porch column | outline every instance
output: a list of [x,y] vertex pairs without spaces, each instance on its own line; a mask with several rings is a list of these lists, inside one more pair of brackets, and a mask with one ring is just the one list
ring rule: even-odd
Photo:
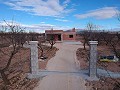
[[63,33],[61,33],[61,42],[63,42]]

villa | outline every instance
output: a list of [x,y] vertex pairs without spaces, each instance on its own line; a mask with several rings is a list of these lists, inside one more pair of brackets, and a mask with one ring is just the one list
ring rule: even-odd
[[75,41],[76,39],[76,32],[74,27],[72,30],[62,31],[64,30],[45,30],[45,35],[47,40],[48,40],[54,37],[55,41],[59,42],[68,41]]

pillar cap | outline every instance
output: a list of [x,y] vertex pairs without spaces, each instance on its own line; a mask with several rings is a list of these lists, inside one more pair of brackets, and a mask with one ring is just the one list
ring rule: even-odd
[[98,41],[89,41],[90,44],[98,44]]
[[29,41],[29,44],[38,44],[38,41]]

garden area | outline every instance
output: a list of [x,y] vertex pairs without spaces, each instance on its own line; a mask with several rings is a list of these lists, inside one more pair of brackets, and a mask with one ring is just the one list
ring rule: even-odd
[[80,40],[83,44],[84,48],[80,48],[76,51],[76,55],[78,60],[80,63],[80,68],[84,70],[85,69],[89,69],[90,51],[89,52],[90,48],[89,41],[98,41],[97,50],[97,69],[101,69],[106,71],[109,76],[110,77],[101,76],[97,76],[99,77],[99,81],[87,81],[86,86],[87,87],[92,88],[89,90],[120,90],[120,78],[113,78],[110,74],[109,72],[120,73],[120,33],[118,32],[106,31],[102,30],[104,31],[98,31],[94,30],[95,28],[94,24],[90,23],[87,24],[87,29],[89,30],[84,30],[83,32],[79,33],[78,32],[78,37],[80,37],[79,42]]
[[[5,71],[5,73],[7,76],[11,84],[9,85],[5,85],[2,79],[0,77],[0,90],[5,90],[7,87],[7,90],[34,90],[32,89],[36,86],[37,82],[41,79],[28,79],[27,77],[27,73],[30,73],[30,49],[26,48],[21,48],[17,54],[15,54],[9,67],[8,70]],[[47,59],[43,61],[39,61],[40,70],[41,69],[45,69],[47,63],[50,58],[53,57],[58,49],[54,47],[51,50],[49,46],[43,46],[43,49],[46,54],[46,57],[48,57]],[[4,53],[0,52],[0,68],[5,67],[5,66],[8,61],[7,61],[9,57],[8,55],[9,55],[11,51],[11,47],[6,47],[2,48],[2,51],[6,51]],[[38,54],[39,57],[41,53],[41,50],[37,51],[39,52],[39,56]]]

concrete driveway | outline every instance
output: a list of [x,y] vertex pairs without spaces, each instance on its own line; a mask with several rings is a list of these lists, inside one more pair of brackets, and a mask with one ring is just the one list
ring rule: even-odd
[[55,56],[56,57],[51,58],[48,63],[46,69],[49,71],[55,71],[64,72],[60,74],[61,73],[57,73],[50,75],[48,75],[41,80],[38,84],[38,86],[33,89],[35,90],[86,90],[85,86],[85,82],[81,77],[81,76],[76,73],[76,74],[65,73],[68,72],[78,72],[80,70],[79,65],[80,65],[78,61],[76,59],[76,50],[81,47],[83,46],[78,44],[77,45],[75,44],[61,43],[57,43],[56,42],[55,47],[59,48],[59,52],[58,50]]

